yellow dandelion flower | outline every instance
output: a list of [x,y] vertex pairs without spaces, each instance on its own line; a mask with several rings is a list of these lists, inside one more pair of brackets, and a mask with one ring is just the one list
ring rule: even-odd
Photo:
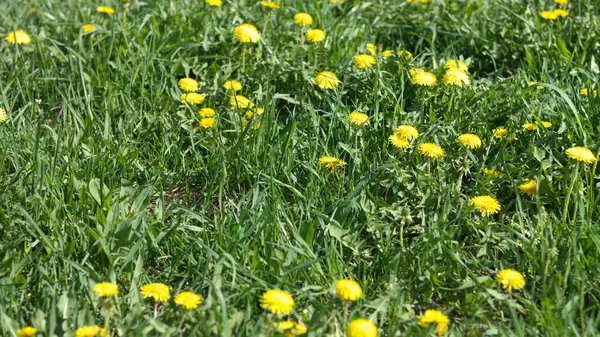
[[81,27],[82,34],[83,33],[88,33],[93,31],[97,28],[94,25],[90,24],[86,24]]
[[198,111],[198,115],[203,118],[211,118],[215,116],[216,114],[214,109],[210,108],[203,108]]
[[30,337],[34,336],[37,332],[37,329],[34,328],[29,326],[27,326],[17,330],[17,336],[20,337]]
[[286,333],[286,337],[291,337],[306,334],[307,330],[307,327],[304,325],[300,323],[295,323],[293,328],[287,331],[289,332]]
[[119,290],[117,285],[109,282],[100,282],[102,283],[97,283],[93,288],[93,292],[97,294],[98,296],[103,297],[110,297],[115,295],[119,293]]
[[220,7],[222,4],[222,0],[208,0],[204,1],[210,6],[215,7]]
[[288,337],[296,336],[306,334],[307,330],[306,326],[297,322],[286,320],[287,321],[277,322],[273,323],[273,328],[279,333],[284,334]]
[[75,332],[75,337],[93,337],[100,336],[100,337],[104,336],[104,329],[103,329],[96,325],[92,326],[85,326],[78,328]]
[[482,170],[484,174],[489,175],[495,175],[499,173],[498,171],[494,169],[484,168],[482,169],[484,170]]
[[234,92],[236,92],[242,89],[243,87],[241,83],[239,81],[235,80],[228,80],[230,81],[226,81],[223,86],[225,89],[230,90]]
[[319,165],[325,168],[332,170],[343,166],[347,164],[342,160],[338,158],[329,156],[321,156],[319,159]]
[[28,13],[31,14],[33,14],[37,12],[37,9],[33,7],[32,7],[28,9]]
[[444,335],[448,330],[448,325],[450,321],[448,317],[438,310],[432,309],[428,309],[421,317],[418,322],[419,326],[426,328],[432,324],[436,324],[435,331],[439,336]]
[[185,291],[187,292],[182,292],[177,295],[174,299],[175,304],[182,306],[184,309],[188,310],[195,309],[202,303],[202,299],[201,296],[195,293]]
[[205,96],[202,94],[191,92],[189,93],[185,93],[180,96],[180,100],[183,102],[186,102],[190,104],[194,104],[198,105],[202,104],[205,100]]
[[263,114],[264,113],[264,109],[262,108],[252,108],[247,111],[245,115],[245,118],[249,120],[253,118],[255,115],[255,114],[259,116]]
[[468,85],[470,84],[470,80],[467,74],[459,69],[457,68],[449,68],[445,73],[442,80],[446,84],[461,87],[464,85]]
[[394,55],[394,50],[386,50],[384,51],[383,51],[381,55],[384,57],[390,57]]
[[274,314],[279,315],[284,314],[282,315],[288,314],[291,312],[294,306],[294,300],[291,295],[284,291],[276,289],[272,289],[265,292],[261,297],[260,302],[260,306],[264,309],[269,311]]
[[[579,91],[580,95],[586,96],[590,93],[589,92],[588,88],[583,88]],[[597,90],[594,90],[592,91],[595,96],[597,94]]]
[[1,108],[0,109],[0,124],[1,124],[7,121],[8,117],[6,112],[5,109]]
[[374,44],[370,43],[367,43],[366,46],[367,51],[372,55],[376,55],[377,48]]
[[569,14],[568,11],[567,11],[563,9],[556,9],[552,12],[555,14],[559,17],[565,18],[568,17]]
[[199,86],[198,82],[196,80],[189,78],[183,78],[178,81],[178,84],[179,88],[185,92],[195,92],[198,90]]
[[437,84],[437,79],[434,73],[427,72],[422,69],[418,68],[415,69],[411,69],[410,74],[411,72],[412,82],[414,84],[424,86],[436,86]]
[[464,62],[461,60],[451,59],[445,62],[445,67],[448,69],[457,69],[465,73],[468,71],[468,67],[465,62]]
[[243,109],[253,108],[254,104],[247,97],[240,95],[232,95],[230,98],[230,104],[231,106],[236,108]]
[[524,125],[523,123],[523,128],[529,131],[533,131],[537,130],[538,127],[537,124],[533,123],[525,123]]
[[[539,82],[533,81],[531,81],[527,83],[529,84],[527,85],[531,86],[535,85]],[[544,89],[544,86],[539,85],[535,87],[537,88],[536,89],[540,90]]]
[[285,332],[294,328],[295,322],[289,320],[285,321],[272,323],[275,330],[276,331],[279,333],[285,333]]
[[596,159],[595,155],[587,148],[586,147],[576,146],[577,147],[572,147],[565,150],[565,154],[570,158],[582,163],[589,164],[593,163],[597,160]]
[[395,147],[399,149],[405,149],[409,147],[410,141],[397,134],[392,134],[389,138],[389,142]]
[[353,57],[354,64],[355,66],[360,69],[366,69],[371,67],[376,64],[376,60],[370,55],[364,54],[360,54]]
[[499,128],[497,128],[492,131],[494,135],[495,138],[500,139],[504,138],[507,134],[508,133],[506,129],[501,127]]
[[481,147],[482,146],[482,142],[480,138],[477,135],[469,133],[465,133],[467,134],[461,134],[457,139],[457,141],[461,143],[461,144],[469,149],[476,149]]
[[538,14],[544,19],[549,20],[555,20],[558,18],[558,14],[552,11],[543,11]]
[[525,179],[524,183],[518,186],[518,190],[519,190],[521,194],[528,195],[530,196],[535,194],[537,190],[537,188],[536,181],[531,179]]
[[366,319],[360,318],[351,321],[348,325],[346,331],[346,337],[376,337],[378,332],[376,327],[373,323]]
[[445,156],[445,151],[439,146],[435,144],[431,143],[422,143],[418,148],[419,153],[424,156],[431,158],[441,158]]
[[5,36],[5,41],[12,44],[18,44],[20,45],[25,44],[29,44],[31,41],[31,39],[27,33],[21,30],[16,30],[8,33],[6,37]]
[[525,280],[522,274],[515,270],[509,269],[505,269],[501,271],[496,275],[496,280],[502,287],[510,292],[513,290],[518,290],[524,288],[526,284]]
[[276,2],[272,1],[260,1],[261,5],[267,8],[272,9],[278,9],[281,7]]
[[96,12],[103,14],[106,14],[111,15],[115,13],[115,11],[113,8],[106,6],[99,6],[96,8]]
[[399,51],[399,55],[402,56],[404,55],[411,58],[413,57],[413,54],[409,51],[403,49]]
[[568,0],[554,0],[555,3],[561,5],[566,5],[568,4]]
[[298,25],[302,27],[310,25],[313,23],[313,19],[311,15],[307,13],[302,12],[294,15],[294,22]]
[[397,127],[393,132],[401,138],[409,141],[415,139],[417,139],[419,136],[417,129],[410,125],[405,124]]
[[544,128],[548,129],[548,128],[552,127],[552,123],[547,121],[541,121],[541,123],[544,127]]
[[245,129],[252,121],[252,130],[256,130],[259,129],[261,124],[259,120],[255,120],[249,119],[251,120],[245,119],[247,120],[242,121],[242,127]]
[[260,39],[260,34],[255,26],[251,24],[241,24],[234,29],[234,36],[237,41],[244,43],[257,43]]
[[320,87],[324,89],[333,89],[338,87],[340,82],[338,78],[335,73],[327,71],[323,71],[318,74],[315,79],[315,84]]
[[170,287],[162,283],[150,283],[152,284],[147,284],[140,287],[140,290],[144,298],[152,298],[156,302],[166,302],[170,297]]
[[216,119],[211,117],[207,117],[209,118],[203,118],[198,122],[197,127],[197,128],[202,129],[208,129],[214,126],[216,122]]
[[490,196],[487,195],[483,196],[476,196],[470,199],[470,205],[474,206],[482,215],[482,216],[486,217],[497,213],[501,210],[501,206],[499,202],[494,198]]
[[359,284],[352,280],[338,280],[335,285],[335,295],[339,298],[345,301],[357,301],[362,295],[362,290]]
[[311,29],[313,30],[308,30],[305,34],[307,41],[311,42],[312,43],[317,43],[325,40],[326,36],[326,34],[323,30],[317,29]]
[[365,114],[357,111],[353,111],[355,112],[350,113],[348,117],[349,121],[356,126],[368,125],[369,123],[369,119],[368,115]]

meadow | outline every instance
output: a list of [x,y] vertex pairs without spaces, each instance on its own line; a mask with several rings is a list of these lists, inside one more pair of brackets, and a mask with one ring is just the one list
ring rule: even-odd
[[600,2],[596,0],[186,0],[26,0],[4,0],[0,6],[0,336],[20,337],[273,336],[341,337],[412,336],[600,336],[600,201],[597,160],[600,144],[600,97],[598,93],[600,46]]

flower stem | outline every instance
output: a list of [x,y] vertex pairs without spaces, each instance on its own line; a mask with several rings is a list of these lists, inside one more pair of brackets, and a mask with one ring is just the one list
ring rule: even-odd
[[579,163],[577,163],[574,171],[572,171],[571,176],[571,180],[569,188],[567,194],[565,198],[565,201],[563,209],[563,216],[562,220],[563,224],[566,224],[566,222],[568,214],[568,210],[571,196],[574,186],[576,180],[577,180],[579,169]]
[[157,319],[158,315],[158,303],[156,302],[154,306],[154,319]]

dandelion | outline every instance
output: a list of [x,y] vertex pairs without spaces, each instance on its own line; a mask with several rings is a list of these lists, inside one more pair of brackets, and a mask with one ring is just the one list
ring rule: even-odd
[[[589,92],[588,88],[582,88],[579,92],[581,96],[586,96],[590,93]],[[592,91],[594,95],[597,94],[597,90],[594,90]]]
[[313,30],[308,30],[305,35],[307,40],[308,41],[312,43],[317,43],[325,40],[326,36],[326,34],[323,30],[317,29],[311,29]]
[[394,55],[394,50],[386,50],[384,51],[383,51],[381,55],[384,57],[390,57]]
[[177,295],[174,299],[175,304],[182,306],[184,309],[188,310],[195,309],[202,303],[202,299],[201,296],[195,293],[185,291],[187,292],[182,292]]
[[461,143],[461,144],[469,149],[476,149],[481,147],[482,146],[482,142],[480,138],[477,135],[468,133],[467,134],[463,134],[458,137],[457,141]]
[[536,181],[531,179],[526,179],[524,183],[518,186],[518,190],[519,190],[521,194],[528,195],[530,196],[535,194],[537,189]]
[[555,14],[559,17],[565,18],[568,17],[569,14],[568,11],[567,11],[563,9],[556,9],[552,12]]
[[357,301],[362,295],[362,290],[359,284],[352,280],[338,280],[335,285],[335,295],[339,298],[345,301]]
[[183,102],[186,102],[190,104],[200,105],[201,104],[205,101],[205,96],[202,94],[192,92],[190,93],[185,93],[180,96],[180,100]]
[[568,4],[568,0],[554,0],[555,3],[561,5],[566,5]]
[[389,142],[395,147],[399,149],[405,149],[409,147],[410,142],[406,139],[397,134],[394,134],[389,137]]
[[170,287],[162,283],[150,283],[152,284],[147,284],[140,287],[140,290],[144,298],[152,298],[156,302],[166,302],[170,297]]
[[284,314],[289,314],[292,310],[294,306],[294,300],[291,295],[284,291],[276,289],[272,289],[265,292],[261,297],[260,302],[260,306],[264,309],[269,311],[274,314],[279,315]]
[[325,168],[332,170],[334,170],[347,164],[342,160],[338,158],[329,156],[321,156],[319,159],[319,165]]
[[86,24],[81,27],[82,34],[83,33],[88,33],[93,31],[97,28],[94,25],[90,24]]
[[7,121],[8,117],[6,112],[5,109],[1,108],[0,109],[0,124],[5,123]]
[[196,80],[189,78],[183,78],[178,81],[178,84],[179,88],[185,92],[195,92],[198,90],[199,86],[198,82]]
[[350,113],[348,117],[349,121],[356,126],[368,125],[369,123],[369,119],[368,115],[365,114],[357,111],[353,111],[355,112]]
[[289,330],[290,330],[294,327],[295,323],[296,322],[288,320],[286,321],[272,323],[275,330],[279,333],[284,333]]
[[208,129],[212,127],[213,127],[216,122],[216,119],[214,118],[209,117],[207,118],[203,118],[198,122],[197,127],[197,128]]
[[245,117],[245,118],[249,120],[253,118],[255,114],[259,116],[263,114],[264,113],[264,109],[262,108],[256,108],[254,109],[250,109],[246,112]]
[[429,3],[431,1],[429,0],[407,0],[408,3],[417,3],[417,2],[421,4]]
[[75,332],[75,337],[93,337],[100,336],[100,337],[104,336],[105,332],[105,330],[96,325],[92,326],[85,326],[78,328]]
[[552,11],[543,11],[538,14],[544,19],[549,20],[555,20],[558,18],[558,14]]
[[418,322],[419,326],[426,328],[430,326],[432,323],[436,323],[435,331],[439,336],[444,335],[448,330],[449,318],[440,311],[433,309],[427,309]]
[[413,56],[413,54],[409,51],[403,49],[401,50],[400,50],[398,54],[401,56],[404,56],[402,55],[412,58]]
[[484,168],[482,169],[484,170],[482,170],[484,174],[489,175],[495,175],[499,173],[498,171],[494,169]]
[[506,129],[501,127],[499,128],[497,128],[492,131],[494,136],[496,139],[500,139],[504,138],[507,134],[508,133]]
[[567,149],[565,151],[566,156],[577,161],[582,163],[589,164],[593,163],[597,160],[594,154],[588,148],[579,146],[575,146]]
[[216,114],[214,109],[210,108],[203,108],[198,111],[198,115],[203,118],[211,118],[215,116]]
[[340,82],[336,75],[332,72],[327,71],[323,71],[318,74],[315,79],[315,84],[320,87],[324,89],[333,89],[338,87]]
[[431,158],[441,158],[445,156],[445,151],[439,146],[435,144],[431,143],[422,143],[418,148],[419,153],[424,156]]
[[255,26],[251,24],[241,24],[234,29],[234,36],[237,41],[244,43],[257,43],[260,39],[260,34]]
[[476,196],[470,199],[470,205],[474,206],[481,214],[482,216],[486,217],[497,213],[500,211],[501,207],[500,203],[494,198],[490,196],[487,195],[483,196]]
[[399,136],[399,137],[408,141],[418,138],[419,134],[416,128],[412,127],[414,126],[404,124],[397,127],[394,131],[395,134]]
[[367,43],[366,46],[367,51],[372,55],[376,55],[376,52],[377,48],[374,44],[370,43]]
[[465,73],[468,71],[468,67],[464,61],[460,60],[451,59],[445,62],[445,67],[448,69],[457,69]]
[[97,13],[106,14],[111,15],[115,13],[115,11],[113,8],[106,6],[98,6],[96,9]]
[[310,25],[313,23],[313,19],[311,15],[310,14],[301,12],[294,15],[294,22],[298,25],[302,27]]
[[119,290],[117,285],[109,282],[100,282],[102,283],[97,283],[93,288],[93,292],[97,294],[98,296],[103,297],[111,297],[119,293]]
[[427,72],[420,68],[415,68],[417,69],[411,69],[410,72],[412,79],[412,83],[417,85],[426,86],[436,86],[437,84],[437,79],[435,75],[433,73]]
[[445,73],[442,80],[446,84],[461,87],[464,85],[468,85],[470,84],[470,80],[467,74],[459,69],[457,68],[449,68]]
[[526,284],[525,280],[522,274],[515,270],[509,269],[505,269],[496,274],[496,279],[497,283],[510,292],[513,290],[518,290],[523,288]]
[[276,2],[272,1],[260,1],[261,5],[267,8],[272,9],[278,9],[281,7]]
[[29,44],[31,41],[31,39],[27,33],[21,30],[16,30],[8,33],[6,37],[5,36],[5,41],[12,44],[18,44],[20,45],[25,44]]
[[545,128],[547,129],[551,127],[552,125],[552,123],[547,121],[541,121],[541,123],[544,127]]
[[523,128],[529,131],[533,131],[537,130],[538,127],[537,124],[533,123],[525,123],[524,125],[523,123]]
[[346,337],[377,337],[377,327],[373,323],[366,319],[359,318],[351,321],[348,325],[346,331]]
[[376,60],[370,55],[364,54],[360,54],[353,57],[354,64],[355,66],[360,69],[366,69],[371,67],[376,64]]
[[204,1],[210,6],[215,7],[220,7],[222,4],[222,0],[208,0]]
[[239,81],[235,80],[228,80],[230,81],[226,81],[223,86],[225,89],[230,90],[234,92],[236,92],[242,89],[243,86],[242,85]]
[[37,329],[34,328],[29,326],[27,326],[17,330],[17,336],[20,337],[30,337],[34,336],[37,332]]
[[246,109],[254,107],[254,104],[247,97],[240,95],[234,95],[230,97],[230,105],[233,107],[241,109]]
[[[261,121],[255,120],[253,121],[252,122],[252,129],[254,130],[258,130],[256,129],[260,128],[260,122]],[[245,119],[247,120],[242,121],[242,126],[244,129],[249,125],[251,120]]]
[[307,330],[307,328],[305,325],[298,323],[294,323],[294,324],[293,328],[289,330],[286,334],[286,337],[291,337],[306,334]]

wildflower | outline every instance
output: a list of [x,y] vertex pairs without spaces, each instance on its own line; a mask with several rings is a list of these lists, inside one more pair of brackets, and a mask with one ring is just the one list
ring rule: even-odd
[[193,92],[192,92],[190,93],[185,93],[180,96],[180,100],[183,102],[186,102],[190,104],[198,104],[196,105],[202,104],[205,100],[205,95]]
[[241,109],[245,109],[254,107],[254,105],[249,99],[244,96],[240,95],[232,95],[230,98],[230,105],[237,108]]
[[310,14],[301,12],[294,15],[294,22],[298,25],[302,27],[310,25],[313,23],[313,19],[311,15]]
[[575,146],[577,147],[572,147],[565,150],[565,154],[570,158],[582,163],[589,164],[590,164],[596,161],[596,157],[595,156],[588,148],[579,146]]
[[338,158],[329,156],[321,156],[319,159],[319,165],[325,168],[332,170],[343,166],[347,164],[342,160]]
[[115,11],[113,8],[106,6],[98,6],[96,9],[96,10],[98,13],[111,15],[115,13]]
[[260,301],[260,305],[263,309],[268,310],[272,313],[278,315],[283,314],[287,314],[291,312],[294,306],[294,300],[291,295],[284,291],[276,289],[272,289],[265,292],[261,297]]
[[322,41],[326,39],[326,34],[323,30],[317,29],[311,29],[313,30],[308,30],[305,35],[307,40],[308,41],[312,43],[317,43]]
[[90,24],[86,24],[81,27],[82,34],[83,33],[88,33],[93,31],[97,28],[94,25]]
[[494,169],[484,168],[482,169],[484,170],[482,170],[484,174],[489,175],[495,175],[499,173],[498,171]]
[[449,59],[451,60],[446,61],[445,63],[445,67],[448,69],[457,69],[465,73],[468,71],[468,66],[461,60]]
[[356,67],[360,69],[366,69],[376,64],[376,60],[372,56],[365,54],[359,54],[361,55],[356,55],[353,60]]
[[367,51],[372,55],[376,55],[376,52],[377,48],[374,44],[370,43],[367,43],[366,46]]
[[531,179],[526,179],[524,183],[518,186],[518,188],[521,194],[528,195],[530,196],[535,194],[537,189],[536,181]]
[[561,5],[566,5],[568,4],[568,0],[554,0],[555,3]]
[[449,68],[445,73],[442,80],[445,84],[452,85],[460,87],[464,85],[468,85],[470,84],[470,80],[467,74],[459,69],[457,68]]
[[510,292],[513,290],[518,290],[523,288],[526,284],[525,280],[522,274],[515,270],[509,269],[505,269],[501,271],[496,275],[496,280],[502,287]]
[[267,8],[272,9],[278,9],[281,7],[276,2],[272,1],[260,1],[261,5]]
[[367,125],[369,124],[369,119],[368,115],[365,114],[357,111],[353,111],[355,112],[350,113],[348,117],[349,121],[356,126]]
[[297,322],[289,320],[285,321],[273,323],[273,327],[277,332],[282,334],[285,333],[287,337],[295,336],[305,334],[307,330],[306,326]]
[[102,283],[97,283],[93,288],[93,292],[97,294],[98,296],[103,297],[110,297],[115,295],[118,294],[119,290],[117,285],[109,282],[100,282]]
[[384,51],[383,51],[381,55],[384,57],[390,57],[394,55],[394,50],[386,50]]
[[418,131],[413,126],[404,124],[406,125],[401,125],[396,128],[394,132],[397,135],[401,138],[402,138],[408,141],[415,139],[417,139],[419,135]]
[[175,304],[182,306],[184,309],[188,310],[195,309],[202,303],[202,299],[201,296],[195,293],[185,291],[187,292],[182,292],[177,295],[174,299]]
[[0,108],[0,124],[1,124],[7,121],[8,118],[7,115],[6,111],[2,108]]
[[547,129],[551,127],[552,125],[552,123],[547,121],[541,121],[541,123],[544,127],[545,128]]
[[[587,96],[589,92],[588,88],[583,88],[579,91],[580,95]],[[594,95],[597,94],[597,90],[594,90],[592,91]]]
[[242,89],[243,86],[242,85],[239,81],[235,80],[228,80],[230,81],[226,81],[223,86],[225,89],[230,90],[234,92],[236,92]]
[[27,326],[17,330],[17,336],[20,337],[30,337],[34,336],[37,332],[37,329],[34,328],[29,326]]
[[337,297],[345,301],[357,301],[362,295],[362,290],[359,284],[352,280],[338,280],[335,285],[335,293]]
[[16,30],[8,33],[6,37],[5,36],[5,41],[12,44],[18,44],[20,45],[25,44],[29,44],[31,41],[31,39],[27,33],[21,30]]
[[398,54],[401,56],[404,55],[411,58],[413,57],[413,54],[410,52],[406,50],[402,49],[403,50],[400,50]]
[[89,337],[104,336],[105,332],[105,330],[96,325],[92,326],[84,326],[80,328],[78,328],[75,332],[75,337]]
[[332,72],[327,71],[323,71],[318,74],[315,79],[315,84],[320,87],[324,89],[331,89],[336,88],[338,87],[340,82],[336,75]]
[[359,318],[351,321],[348,325],[346,331],[346,337],[377,337],[377,327],[373,323],[366,319]]
[[197,127],[197,128],[201,128],[206,129],[211,128],[216,123],[216,119],[211,117],[207,117],[209,118],[203,118],[198,122]]
[[538,127],[537,124],[533,123],[525,123],[524,125],[523,123],[523,128],[529,131],[533,131],[537,130]]
[[245,118],[249,120],[253,118],[255,114],[259,116],[263,114],[264,113],[264,109],[262,108],[252,108],[248,110],[245,115]]
[[413,3],[413,2],[422,4],[430,2],[430,0],[407,0],[408,3]]
[[260,39],[260,34],[255,26],[251,24],[241,24],[234,29],[234,36],[239,42],[246,43],[257,43]]
[[242,127],[245,129],[250,123],[251,120],[252,122],[252,129],[254,130],[258,130],[256,129],[260,128],[260,121],[257,120],[247,119],[242,122]]
[[203,118],[211,118],[215,116],[215,110],[211,108],[203,108],[198,111],[198,115]]
[[399,149],[405,149],[409,147],[410,141],[405,138],[404,138],[398,134],[395,133],[389,137],[389,142],[395,147]]
[[506,129],[501,127],[499,128],[497,128],[492,131],[494,135],[495,138],[500,139],[504,138],[507,134],[508,133]]
[[436,86],[437,84],[437,79],[435,75],[433,73],[427,72],[420,68],[415,68],[417,69],[412,69],[411,68],[410,73],[412,77],[412,83],[417,85],[426,86]]
[[424,156],[432,158],[441,158],[445,156],[445,151],[439,146],[435,144],[431,143],[422,143],[418,148],[419,153]]
[[470,199],[470,205],[474,206],[484,217],[498,213],[500,211],[501,207],[500,203],[494,198],[490,196],[487,195],[483,196],[476,196]]
[[220,7],[222,4],[222,0],[208,0],[204,1],[210,6],[215,7]]
[[476,135],[474,134],[467,133],[459,136],[457,139],[461,144],[469,149],[476,149],[481,147],[482,143],[481,139]]
[[32,7],[28,9],[28,13],[31,14],[33,14],[37,12],[37,9],[33,7]]
[[156,302],[166,302],[170,297],[170,288],[166,285],[162,283],[150,283],[152,284],[147,284],[140,287],[140,290],[144,298],[152,298]]
[[418,323],[420,326],[425,328],[429,327],[432,323],[436,323],[435,332],[440,336],[445,334],[448,330],[449,318],[440,311],[433,309],[428,309],[419,320]]
[[183,78],[178,81],[178,84],[179,88],[185,92],[195,92],[198,90],[199,86],[198,82],[196,80],[189,78]]
[[568,17],[569,14],[568,11],[567,11],[563,9],[556,9],[552,12],[555,14],[559,17],[565,18]]
[[552,11],[543,11],[538,14],[543,18],[547,20],[555,20],[558,18],[558,14]]

